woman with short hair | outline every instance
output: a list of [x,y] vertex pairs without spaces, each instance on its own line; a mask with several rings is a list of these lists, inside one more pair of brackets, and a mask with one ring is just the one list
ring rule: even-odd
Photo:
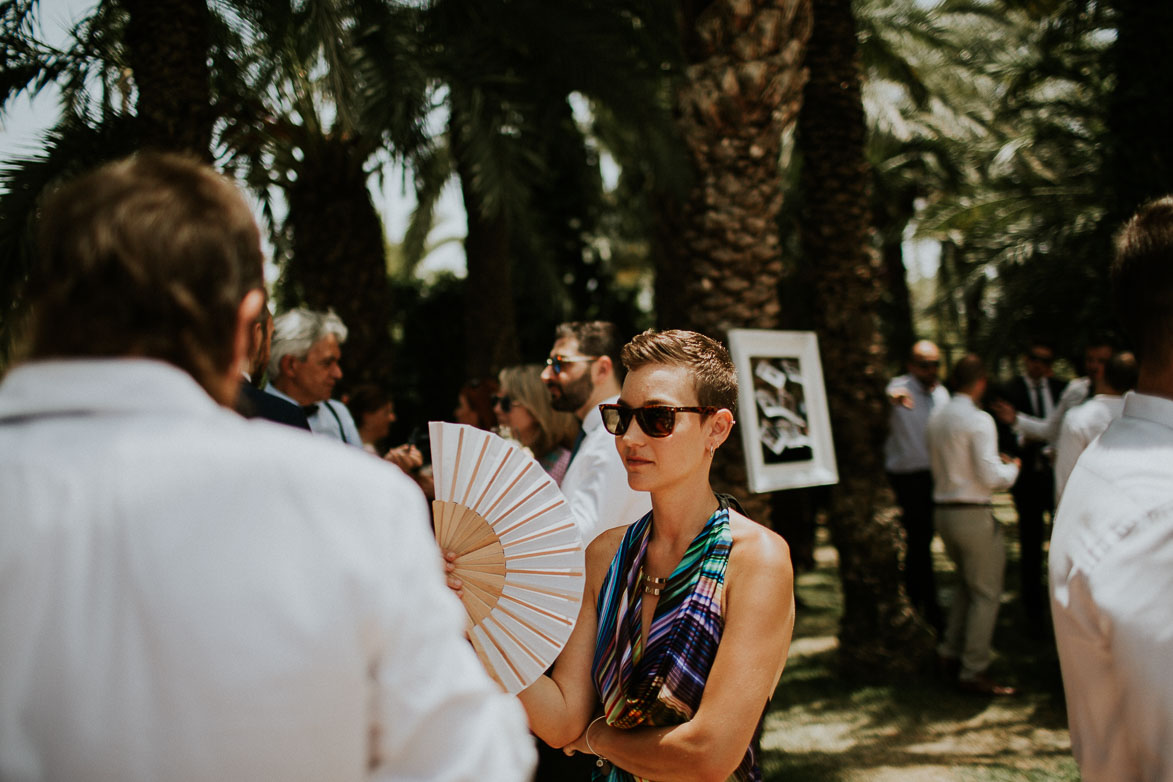
[[652,512],[630,525],[605,532],[587,550],[586,590],[577,624],[553,671],[520,693],[533,731],[550,745],[598,755],[596,780],[761,779],[758,742],[763,714],[784,667],[794,624],[793,575],[786,543],[778,535],[745,517],[729,497],[715,494],[708,483],[713,454],[731,433],[737,392],[735,371],[724,346],[704,335],[686,331],[647,331],[624,347],[621,358],[628,372],[617,404],[601,405],[604,424],[614,436],[633,489],[651,492]]

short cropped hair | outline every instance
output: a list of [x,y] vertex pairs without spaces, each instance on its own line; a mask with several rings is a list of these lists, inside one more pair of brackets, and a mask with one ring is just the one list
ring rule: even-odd
[[312,346],[325,337],[333,334],[340,345],[346,341],[348,330],[341,319],[332,312],[320,312],[302,308],[294,308],[274,318],[274,331],[272,336],[270,358],[268,373],[270,378],[280,377],[280,366],[282,358],[287,355],[304,360]]
[[[953,391],[964,391],[973,387],[978,381],[983,379],[988,375],[984,363],[980,357],[975,354],[969,353],[962,358],[953,366],[950,382]],[[1032,346],[1040,346],[1044,343],[1034,342]]]
[[38,251],[28,284],[29,318],[22,351],[32,358],[109,357],[132,356],[159,359],[185,370],[215,398],[222,394],[223,377],[233,371],[238,308],[248,291],[264,287],[259,229],[247,204],[235,185],[203,164],[178,155],[149,152],[105,165],[52,192],[43,206],[38,227]]
[[1138,380],[1138,367],[1136,359],[1132,352],[1125,351],[1115,353],[1105,366],[1104,377],[1107,382],[1113,389],[1122,394],[1135,388]]
[[735,367],[726,348],[719,342],[700,333],[683,330],[670,330],[664,331],[648,330],[635,337],[622,348],[621,355],[624,367],[630,372],[651,365],[680,366],[691,373],[699,406],[723,408],[736,412],[738,389]]
[[621,383],[625,373],[620,354],[622,346],[617,328],[613,323],[602,321],[563,322],[556,329],[556,339],[572,338],[577,341],[580,352],[585,355],[610,357],[616,378]]
[[534,364],[510,367],[500,370],[499,377],[501,394],[509,396],[514,404],[521,404],[530,413],[539,429],[539,435],[533,446],[534,454],[541,457],[559,445],[571,446],[580,426],[579,420],[571,413],[556,411],[551,405],[551,397],[541,378],[543,365]]
[[1167,362],[1173,354],[1173,196],[1166,196],[1143,206],[1123,227],[1116,237],[1115,258],[1112,269],[1113,292],[1117,315],[1135,345],[1138,358],[1142,363],[1148,361]]

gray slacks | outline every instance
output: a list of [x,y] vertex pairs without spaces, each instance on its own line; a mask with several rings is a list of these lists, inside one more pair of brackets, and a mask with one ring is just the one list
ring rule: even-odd
[[947,553],[957,567],[960,580],[950,608],[945,632],[938,650],[942,656],[961,660],[961,680],[972,680],[983,674],[990,664],[992,640],[1001,599],[1006,555],[1003,534],[990,507],[974,505],[957,506],[939,505],[934,510],[934,525],[943,542]]

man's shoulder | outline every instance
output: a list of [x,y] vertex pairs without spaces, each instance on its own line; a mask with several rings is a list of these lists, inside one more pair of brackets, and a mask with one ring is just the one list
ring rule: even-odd
[[240,395],[236,408],[241,414],[249,418],[262,418],[309,431],[304,412],[296,405],[271,393],[257,389],[246,382],[240,385]]

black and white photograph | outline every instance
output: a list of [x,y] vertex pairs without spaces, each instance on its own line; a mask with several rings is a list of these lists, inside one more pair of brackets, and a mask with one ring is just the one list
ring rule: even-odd
[[749,330],[732,330],[729,335],[730,351],[738,373],[740,410],[739,420],[751,491],[759,492],[836,483],[838,479],[817,342],[813,332]]

